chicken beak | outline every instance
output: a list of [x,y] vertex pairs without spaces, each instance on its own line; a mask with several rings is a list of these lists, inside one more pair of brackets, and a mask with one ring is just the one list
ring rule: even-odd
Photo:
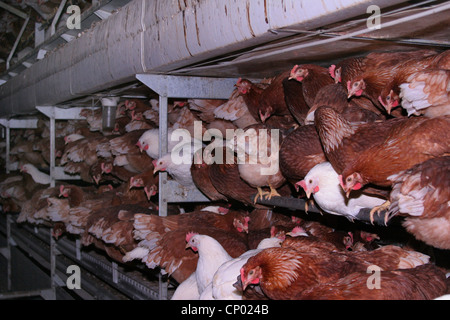
[[136,146],[138,146],[141,153],[143,152],[143,149],[141,144],[139,140],[136,144]]
[[347,190],[345,196],[346,194],[346,198],[349,198],[350,194],[352,190],[350,189]]

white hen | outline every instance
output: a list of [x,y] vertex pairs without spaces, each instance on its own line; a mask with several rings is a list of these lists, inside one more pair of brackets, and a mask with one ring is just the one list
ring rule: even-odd
[[192,142],[186,143],[179,146],[178,145],[173,148],[171,152],[166,154],[153,162],[154,168],[154,174],[158,171],[167,171],[171,177],[175,179],[179,184],[186,187],[190,187],[195,186],[191,173],[191,169],[193,158],[194,153],[202,147],[202,142],[194,139],[198,143]]
[[45,185],[50,184],[51,180],[50,176],[47,174],[37,169],[34,165],[30,164],[25,164],[20,168],[21,172],[24,172],[30,174],[34,181],[39,184],[43,184]]
[[194,271],[190,276],[179,285],[175,291],[171,299],[172,300],[198,300],[200,295],[198,291],[198,289],[196,277],[196,273]]
[[242,292],[236,289],[233,285],[236,281],[242,267],[247,261],[251,257],[262,251],[264,249],[274,247],[281,247],[282,240],[276,237],[264,239],[258,245],[257,249],[250,250],[244,253],[240,256],[234,259],[228,261],[222,264],[214,275],[211,286],[212,294],[212,299],[221,300],[242,300]]
[[[143,133],[139,139],[137,145],[140,148],[141,152],[144,151],[153,159],[157,159],[159,156],[159,129],[158,128],[154,129],[150,129]],[[168,151],[170,152],[175,145],[177,145],[177,142],[171,141],[170,137],[174,129],[168,128]]]
[[189,233],[186,235],[187,247],[191,247],[194,251],[198,251],[199,257],[196,270],[195,272],[198,290],[199,294],[201,295],[205,289],[210,283],[212,280],[214,275],[220,266],[227,261],[231,260],[232,258],[225,250],[219,242],[213,238],[206,235],[201,235],[194,233]]
[[312,194],[316,203],[320,206],[321,209],[328,213],[336,215],[344,216],[353,222],[353,220],[362,208],[371,208],[383,204],[386,200],[373,196],[369,196],[359,193],[351,193],[350,197],[346,198],[345,194],[339,183],[338,175],[329,162],[323,162],[313,167],[308,173],[303,180],[297,183],[299,185],[304,189],[308,197]]

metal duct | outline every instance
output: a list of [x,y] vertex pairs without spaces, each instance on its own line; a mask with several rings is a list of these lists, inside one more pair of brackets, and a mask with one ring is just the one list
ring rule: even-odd
[[[193,0],[183,0],[160,1],[154,0],[134,0],[122,8],[116,13],[57,50],[11,79],[0,87],[0,117],[32,113],[36,111],[35,106],[56,105],[103,90],[135,80],[135,73],[165,73],[178,68],[277,39],[282,37],[268,31],[269,29],[296,28],[312,29],[367,13],[365,9],[375,1],[369,0],[337,0],[323,1],[297,0],[244,0],[211,0],[207,1]],[[380,0],[375,3],[382,8],[406,1],[406,0]]]

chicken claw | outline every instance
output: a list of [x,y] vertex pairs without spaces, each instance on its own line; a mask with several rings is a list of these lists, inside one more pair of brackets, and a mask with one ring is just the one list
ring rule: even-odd
[[[373,207],[371,211],[370,212],[370,221],[373,226],[374,222],[374,214],[377,213],[378,217],[383,210],[387,210],[390,207],[391,203],[388,199],[387,201],[382,204],[378,206]],[[386,219],[387,215],[385,215],[385,225],[387,225],[387,221]]]
[[257,201],[260,197],[260,199],[264,199],[264,195],[268,195],[270,193],[266,191],[264,191],[260,188],[262,187],[257,187],[258,192],[255,196],[254,200],[254,204],[256,204]]
[[266,199],[269,200],[274,196],[278,196],[281,197],[281,196],[277,191],[277,190],[270,185],[269,184],[270,190],[270,192],[266,192],[265,194],[267,195]]

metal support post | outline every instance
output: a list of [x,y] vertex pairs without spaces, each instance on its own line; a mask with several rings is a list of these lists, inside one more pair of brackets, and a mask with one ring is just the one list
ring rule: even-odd
[[54,116],[51,116],[49,120],[50,120],[50,179],[51,177],[50,187],[54,187],[55,185],[55,134],[55,120]]
[[[168,98],[188,98],[211,99],[228,99],[234,89],[235,79],[227,79],[198,77],[137,74],[136,78],[154,91],[159,94],[159,155],[160,157],[167,153],[168,149]],[[167,207],[169,202],[208,202],[211,201],[196,188],[186,188],[181,186],[175,181],[167,180],[167,172],[159,172],[159,216],[167,216]],[[167,300],[168,296],[168,277],[159,272],[159,300]]]
[[10,129],[9,124],[7,125],[5,129],[6,131],[6,163],[5,161],[6,169],[6,173],[10,173]]
[[12,290],[12,263],[11,258],[12,260],[11,249],[12,242],[11,233],[11,222],[12,224],[11,216],[8,214],[6,218],[6,224],[7,222],[6,229],[7,245],[6,249],[7,261],[7,290],[10,291]]

